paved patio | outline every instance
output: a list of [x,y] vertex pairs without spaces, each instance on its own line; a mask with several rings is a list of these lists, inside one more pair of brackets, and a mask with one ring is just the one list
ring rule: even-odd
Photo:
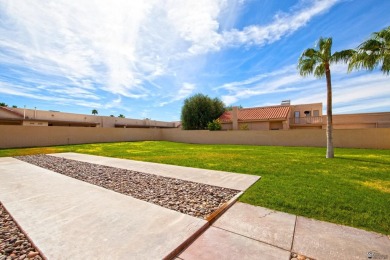
[[291,251],[315,259],[349,260],[356,259],[368,259],[368,253],[373,252],[378,257],[370,259],[390,259],[390,240],[387,236],[354,228],[306,218],[267,209],[238,202],[229,209],[183,252],[178,255],[178,259],[274,259],[289,260]]
[[[177,255],[176,259],[289,259],[291,251],[316,259],[367,259],[370,251],[378,259],[390,259],[390,240],[387,236],[358,229],[310,219],[237,202],[210,226],[207,221],[164,208],[96,186],[11,158],[0,158],[0,200],[19,224],[45,256],[50,259],[160,259]],[[240,190],[245,190],[260,177],[255,176],[182,167],[71,153],[55,155],[77,160],[150,173]],[[188,247],[181,252],[177,250],[187,243]]]

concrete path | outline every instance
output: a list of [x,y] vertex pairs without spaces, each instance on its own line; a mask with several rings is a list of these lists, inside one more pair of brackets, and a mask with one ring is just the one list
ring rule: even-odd
[[390,259],[390,240],[387,236],[354,228],[334,224],[310,219],[237,202],[229,209],[186,249],[176,258],[185,260],[198,259],[276,259],[286,260],[290,259],[290,251],[318,260],[325,259],[343,260],[348,259],[368,259],[368,252],[377,257],[372,259]]
[[[178,253],[177,248],[210,225],[207,221],[158,206],[47,170],[13,158],[0,158],[0,201],[39,249],[49,259],[161,259],[168,256],[173,256]],[[155,169],[162,168],[161,175],[165,173],[173,177],[185,179],[192,174],[197,175],[191,180],[218,186],[223,185],[243,189],[254,183],[259,177],[229,173],[217,172],[217,176],[211,176],[214,172],[188,168],[144,163],[135,168],[131,167],[133,161],[119,160],[113,160],[109,158],[71,154],[72,159],[86,158],[92,162],[129,169],[140,170],[147,169],[150,174]],[[210,183],[206,178],[213,179]]]
[[169,177],[206,184],[222,187],[234,189],[242,191],[247,189],[261,177],[258,176],[211,170],[201,169],[186,167],[162,164],[122,159],[99,156],[74,153],[58,153],[49,155],[86,162],[127,169],[147,173]]

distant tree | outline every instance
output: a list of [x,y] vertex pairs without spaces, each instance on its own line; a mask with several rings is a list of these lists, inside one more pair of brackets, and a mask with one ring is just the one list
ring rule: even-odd
[[93,108],[92,113],[94,115],[98,114],[98,112],[95,108],[94,110]]
[[114,115],[110,115],[110,117],[114,117]]
[[299,72],[301,76],[306,76],[312,74],[317,78],[321,78],[325,75],[326,76],[327,90],[327,126],[326,130],[327,140],[327,147],[326,158],[334,158],[333,137],[332,104],[332,93],[331,78],[330,63],[336,63],[342,61],[347,62],[351,55],[353,51],[349,50],[332,53],[331,51],[332,43],[332,38],[320,38],[317,45],[317,48],[310,48],[305,50],[301,55],[298,62],[298,66]]
[[[224,108],[226,109],[224,110],[228,111],[232,111],[234,106],[231,105]],[[242,105],[236,106],[239,108],[237,109],[242,109],[243,108]]]
[[13,105],[12,108],[17,108],[17,106],[15,105]]
[[225,105],[220,99],[216,98],[212,99],[206,95],[200,94],[195,95],[186,99],[182,108],[181,114],[182,128],[185,130],[202,130],[207,129],[208,123],[211,122],[221,116],[225,110]]
[[378,32],[374,32],[371,36],[372,37],[359,45],[357,49],[351,57],[349,61],[348,67],[348,71],[363,69],[372,70],[381,64],[380,70],[385,74],[389,75],[390,71],[390,26]]
[[117,117],[121,118],[125,118],[125,116],[121,114]]
[[4,107],[8,107],[8,105],[6,103],[2,102],[0,102],[0,106]]

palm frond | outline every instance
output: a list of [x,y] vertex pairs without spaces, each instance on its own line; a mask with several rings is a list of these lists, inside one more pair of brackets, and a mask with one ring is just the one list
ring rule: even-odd
[[386,74],[390,73],[390,63],[389,59],[390,53],[390,25],[384,29],[378,32],[373,33],[370,38],[359,45],[357,49],[357,53],[352,55],[348,66],[348,71],[351,71],[353,69],[363,69],[372,70],[376,67],[382,62],[381,70]]
[[361,52],[367,52],[367,51],[371,52],[375,52],[379,51],[384,48],[384,42],[381,41],[376,39],[369,39],[358,46],[358,51]]
[[358,69],[356,70],[362,69],[373,70],[379,63],[381,59],[381,55],[372,53],[362,52],[361,53],[357,52],[351,58],[348,67],[348,71],[350,71],[353,69]]
[[300,59],[298,65],[298,69],[301,76],[307,76],[313,73],[314,69],[314,68],[317,63],[316,59],[309,59],[305,58],[307,59]]
[[324,76],[325,74],[325,65],[326,64],[322,63],[320,64],[315,68],[314,73],[313,73],[315,77],[320,78]]
[[321,58],[322,56],[323,61],[327,61],[330,59],[331,55],[332,42],[332,38],[322,38],[322,36],[319,40],[319,53],[321,53]]
[[352,49],[347,49],[349,50],[345,50],[333,53],[333,54],[330,59],[330,62],[334,62],[337,63],[341,61],[345,63],[347,63],[352,57],[356,52],[356,51]]
[[385,55],[383,59],[383,63],[381,69],[381,71],[385,74],[389,75],[390,73],[390,54],[386,54],[388,55]]

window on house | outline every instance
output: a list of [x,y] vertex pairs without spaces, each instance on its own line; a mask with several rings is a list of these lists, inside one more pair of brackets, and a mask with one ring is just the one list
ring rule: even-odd
[[304,113],[307,117],[311,116],[311,111],[304,111]]
[[295,111],[294,114],[295,119],[294,117],[294,123],[297,124],[299,124],[300,112],[299,111]]
[[319,110],[314,110],[313,112],[313,116],[319,116]]

